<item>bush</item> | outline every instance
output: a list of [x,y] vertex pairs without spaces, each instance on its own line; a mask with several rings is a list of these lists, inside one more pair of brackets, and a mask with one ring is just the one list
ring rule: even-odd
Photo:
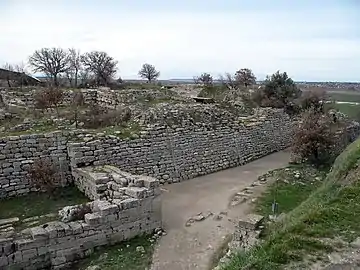
[[83,93],[80,91],[75,91],[73,99],[71,103],[71,108],[73,116],[73,120],[76,128],[78,127],[79,111],[80,107],[84,105],[85,103]]
[[56,171],[54,167],[50,161],[46,159],[41,159],[34,162],[29,170],[29,174],[31,185],[37,189],[43,191],[45,191],[51,195],[52,195],[56,187]]
[[206,73],[204,73],[199,76],[200,77],[195,77],[194,80],[195,84],[201,84],[206,87],[209,87],[213,85],[213,78],[210,74]]
[[70,221],[80,220],[83,220],[85,215],[85,214],[93,212],[92,211],[91,206],[85,203],[83,204],[81,204],[74,212],[72,218],[74,218]]
[[303,110],[313,109],[318,112],[323,113],[324,111],[324,102],[326,99],[326,91],[322,89],[313,89],[315,90],[304,91],[301,97],[299,102],[302,109]]
[[336,133],[339,129],[339,126],[335,124],[332,118],[327,114],[318,113],[314,108],[303,113],[300,123],[295,133],[292,149],[294,154],[303,161],[306,161],[317,166],[330,164],[332,161],[332,153],[333,147],[336,141]]
[[294,107],[295,102],[301,95],[301,90],[297,88],[297,87],[293,80],[289,78],[286,72],[282,73],[278,71],[269,77],[265,81],[265,85],[259,88],[253,92],[252,97],[255,103],[259,106],[264,107],[283,108],[290,107]]
[[49,108],[50,106],[49,99],[48,101],[48,96],[45,91],[39,91],[35,93],[34,98],[35,108],[43,111]]
[[58,115],[58,108],[61,103],[63,100],[64,96],[64,92],[62,89],[56,88],[47,88],[47,89],[37,92],[34,97],[35,101],[35,108],[43,110],[53,107],[56,109]]
[[89,111],[85,115],[81,117],[80,121],[84,123],[84,127],[93,129],[106,127],[111,126],[125,125],[131,118],[131,110],[128,108],[120,109],[109,111],[103,109],[98,106],[92,106]]

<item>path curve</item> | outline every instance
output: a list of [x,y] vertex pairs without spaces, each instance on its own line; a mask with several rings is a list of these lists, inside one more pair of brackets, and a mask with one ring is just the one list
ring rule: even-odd
[[[282,151],[259,159],[242,166],[218,172],[179,183],[163,186],[162,203],[163,225],[168,234],[161,238],[155,249],[153,260],[152,270],[208,270],[213,253],[219,248],[228,234],[234,232],[234,224],[237,218],[247,214],[248,208],[248,204],[241,204],[235,207],[228,207],[231,197],[238,191],[252,184],[260,176],[271,170],[286,166],[289,160],[290,155],[289,151]],[[198,220],[185,226],[189,218],[194,217]],[[214,215],[207,217],[209,212]],[[197,216],[200,212],[204,215]]]

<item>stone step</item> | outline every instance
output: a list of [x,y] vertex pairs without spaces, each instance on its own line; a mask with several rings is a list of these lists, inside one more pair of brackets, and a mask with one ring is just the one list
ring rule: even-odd
[[13,217],[15,218],[1,219],[0,220],[0,226],[8,224],[12,224],[18,222],[19,222],[19,218],[17,217]]

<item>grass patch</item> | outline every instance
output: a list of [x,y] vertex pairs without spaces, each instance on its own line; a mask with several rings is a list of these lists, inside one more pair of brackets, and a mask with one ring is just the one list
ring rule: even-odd
[[360,102],[360,93],[355,93],[343,92],[345,93],[333,92],[329,91],[328,90],[327,95],[331,100],[339,101],[352,102]]
[[320,256],[333,250],[334,246],[326,243],[321,239],[338,237],[350,242],[360,235],[360,224],[357,219],[360,214],[360,184],[358,181],[360,174],[359,162],[360,156],[360,138],[347,148],[336,160],[331,170],[322,184],[303,202],[287,214],[284,219],[270,226],[268,235],[267,233],[262,244],[249,250],[248,252],[235,254],[231,261],[222,268],[227,270],[248,269],[257,269],[261,270],[270,269],[283,269],[285,265],[295,261],[301,261],[307,256]]
[[329,103],[331,104],[327,104],[324,106],[328,109],[334,109],[340,111],[340,112],[345,114],[351,119],[355,120],[359,120],[360,118],[360,105],[352,104],[345,104]]
[[267,190],[257,199],[255,206],[255,211],[262,215],[267,216],[272,214],[272,204],[275,200],[279,206],[277,214],[289,212],[295,208],[308,198],[310,194],[320,186],[325,175],[325,171],[319,171],[313,167],[306,165],[300,166],[292,166],[275,170],[262,177],[269,178],[276,178],[275,182],[267,188]]
[[221,85],[213,85],[211,86],[203,87],[203,89],[199,92],[198,97],[201,97],[212,98],[216,100],[222,100],[223,97],[226,92],[228,92],[228,89],[225,87]]
[[[148,269],[152,261],[152,257],[154,249],[154,245],[151,241],[150,242],[151,238],[150,234],[145,236],[140,236],[132,239],[110,247],[102,248],[97,251],[76,266],[75,269],[81,270],[85,270],[88,266],[99,266],[99,269],[106,270],[141,270]],[[143,247],[143,252],[137,250],[137,247]]]
[[0,219],[15,217],[22,219],[29,217],[38,216],[47,214],[51,213],[55,213],[63,207],[68,205],[72,205],[81,204],[89,201],[89,199],[75,187],[67,187],[55,190],[55,195],[51,197],[46,193],[30,193],[24,196],[11,198],[0,201]]
[[134,122],[129,122],[121,126],[113,126],[92,130],[91,131],[98,133],[103,133],[107,135],[113,135],[118,137],[122,139],[133,139],[138,138],[139,134],[141,131],[141,127],[138,123]]

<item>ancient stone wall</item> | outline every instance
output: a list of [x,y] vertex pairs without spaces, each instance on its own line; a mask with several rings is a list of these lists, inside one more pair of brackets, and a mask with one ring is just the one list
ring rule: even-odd
[[217,123],[199,123],[184,125],[184,122],[179,125],[175,123],[172,127],[161,125],[154,125],[142,131],[138,139],[121,139],[115,136],[98,137],[74,143],[69,143],[68,147],[70,159],[73,167],[80,167],[92,165],[101,165],[110,164],[115,165],[126,171],[136,174],[144,174],[158,178],[162,182],[175,182],[187,179],[243,164],[255,159],[288,147],[291,141],[294,124],[288,116],[280,110],[279,111],[269,110],[265,116],[245,119],[242,123],[227,123],[227,118]]
[[[35,100],[34,98],[36,91],[41,91],[41,89],[24,88],[26,89],[22,89],[4,90],[5,91],[0,90],[0,94],[1,94],[5,104],[8,105],[25,107],[29,108],[33,108],[35,105]],[[96,100],[96,90],[88,89],[81,89],[84,96],[85,102],[88,102],[88,104],[93,104]],[[64,97],[61,105],[70,105],[73,100],[74,95],[74,91],[70,90],[64,90]]]
[[49,159],[55,168],[57,184],[62,186],[71,181],[71,176],[67,151],[67,136],[60,131],[44,134],[37,134],[14,136],[0,138],[0,198],[15,196],[28,193],[29,191],[33,189],[29,178],[29,170],[34,161],[40,159]]
[[[84,96],[85,104],[96,104],[101,107],[108,109],[116,109],[118,105],[133,103],[143,100],[160,99],[171,98],[174,93],[167,90],[160,91],[160,90],[131,89],[121,90],[112,90],[104,88],[106,89],[80,89]],[[34,106],[34,96],[37,91],[41,91],[41,89],[24,88],[24,89],[0,90],[3,100],[8,105],[21,106],[30,108]],[[69,105],[73,100],[74,94],[74,90],[64,90],[64,97],[62,105]]]
[[[96,200],[88,204],[91,212],[85,214],[83,218],[67,222],[53,221],[39,226],[26,229],[14,237],[0,240],[0,269],[47,269],[51,267],[55,269],[72,269],[70,265],[91,253],[95,247],[117,243],[133,237],[142,233],[150,233],[157,228],[161,228],[161,207],[159,183],[156,179],[133,176],[128,176],[127,183],[133,183],[122,187],[123,197],[118,199],[109,197],[105,200]],[[120,177],[109,181],[109,191],[114,184],[120,184],[125,180]],[[65,208],[58,213],[65,214],[66,219],[70,209],[76,209],[75,206]],[[102,179],[102,175],[97,175],[98,179]]]

